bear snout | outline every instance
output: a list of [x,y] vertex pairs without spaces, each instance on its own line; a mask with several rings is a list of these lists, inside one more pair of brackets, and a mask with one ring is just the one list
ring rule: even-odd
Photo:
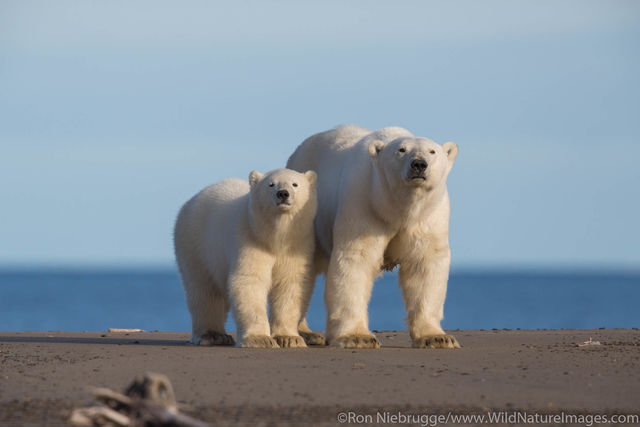
[[421,176],[426,170],[428,166],[427,162],[423,159],[416,159],[412,160],[410,165],[412,173],[416,176]]
[[428,166],[426,161],[422,159],[414,159],[411,163],[411,167],[414,172],[416,172],[420,173],[425,171],[427,167]]
[[276,196],[279,202],[282,203],[288,200],[290,196],[290,193],[285,189],[281,190],[278,190],[276,194]]

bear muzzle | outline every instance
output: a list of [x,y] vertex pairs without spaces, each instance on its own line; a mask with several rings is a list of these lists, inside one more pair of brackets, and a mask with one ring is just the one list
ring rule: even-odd
[[275,193],[276,199],[276,205],[280,211],[287,211],[292,207],[293,203],[292,196],[288,190],[284,189],[280,189]]
[[285,189],[281,190],[278,190],[276,194],[279,204],[288,200],[290,196],[290,193]]
[[423,159],[419,158],[415,158],[411,161],[407,176],[407,180],[413,183],[418,183],[423,182],[427,180],[427,173],[428,163]]

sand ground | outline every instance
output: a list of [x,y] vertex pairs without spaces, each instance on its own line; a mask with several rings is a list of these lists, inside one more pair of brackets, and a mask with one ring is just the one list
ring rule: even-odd
[[[0,425],[58,425],[64,423],[72,408],[90,403],[91,399],[85,390],[86,386],[104,386],[121,391],[135,376],[147,371],[164,373],[171,379],[178,400],[186,405],[189,414],[215,424],[277,425],[338,424],[338,414],[344,412],[359,415],[381,412],[412,414],[470,414],[496,411],[550,414],[640,414],[640,330],[613,330],[471,331],[452,331],[464,347],[457,350],[412,350],[407,332],[376,332],[384,348],[377,350],[347,350],[327,347],[285,350],[194,347],[187,344],[188,334],[153,332],[142,333],[46,332],[0,332]],[[602,345],[577,347],[590,338]]]

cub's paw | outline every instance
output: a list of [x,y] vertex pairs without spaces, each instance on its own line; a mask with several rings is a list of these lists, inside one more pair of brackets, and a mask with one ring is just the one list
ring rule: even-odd
[[333,341],[329,343],[344,348],[376,349],[380,348],[380,345],[376,337],[372,335],[358,335],[354,334],[352,335],[347,335],[339,337]]
[[251,336],[244,337],[241,342],[241,347],[250,348],[279,348],[279,346],[275,339],[269,336],[265,335],[249,335]]
[[192,343],[196,345],[207,346],[234,346],[235,342],[234,338],[230,334],[209,331],[201,336],[192,340]]
[[303,337],[299,336],[277,335],[273,337],[277,343],[281,348],[290,348],[305,347],[307,346]]
[[323,335],[319,333],[310,331],[308,332],[299,331],[299,335],[303,338],[307,345],[312,346],[326,346],[326,341]]
[[441,334],[436,335],[429,335],[418,338],[413,341],[413,347],[416,348],[449,349],[461,347],[455,337],[451,335]]

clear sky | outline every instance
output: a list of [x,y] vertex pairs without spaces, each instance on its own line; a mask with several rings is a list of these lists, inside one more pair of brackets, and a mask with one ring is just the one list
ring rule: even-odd
[[181,204],[202,187],[229,176],[245,178],[252,169],[264,171],[284,166],[288,156],[305,137],[339,124],[354,123],[373,129],[396,124],[441,143],[453,139],[461,149],[448,183],[453,204],[451,239],[454,267],[550,266],[639,267],[640,259],[640,1],[371,2],[239,1],[235,2],[89,1],[0,1],[0,265],[58,265],[71,266],[170,265],[173,261],[171,235],[174,218]]

